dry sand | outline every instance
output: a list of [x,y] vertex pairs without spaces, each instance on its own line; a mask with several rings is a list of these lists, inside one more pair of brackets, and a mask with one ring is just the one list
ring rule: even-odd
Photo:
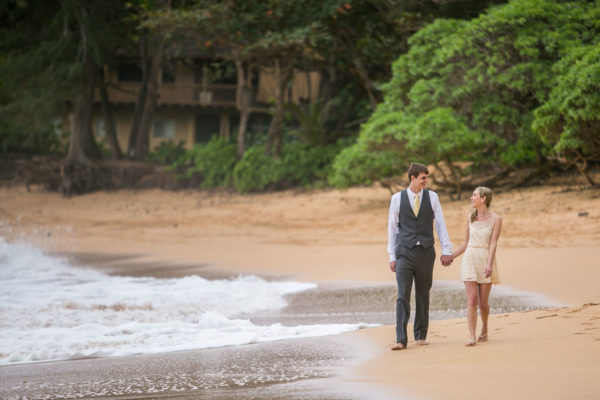
[[[379,187],[355,188],[342,192],[331,190],[304,192],[291,191],[243,196],[224,192],[171,192],[155,190],[93,193],[68,199],[34,188],[30,194],[22,187],[0,188],[0,236],[12,239],[22,236],[48,250],[85,256],[127,256],[129,262],[111,265],[113,271],[132,274],[154,262],[169,262],[169,270],[153,271],[157,275],[173,276],[193,272],[211,274],[254,273],[269,276],[321,282],[394,282],[394,276],[388,269],[386,249],[387,234],[386,227],[390,192]],[[499,243],[498,260],[502,283],[517,289],[538,292],[566,307],[553,309],[493,315],[490,321],[490,341],[471,348],[464,348],[467,332],[465,319],[433,321],[430,327],[430,346],[416,347],[411,341],[406,351],[394,352],[387,350],[394,340],[394,326],[365,330],[349,334],[370,340],[381,351],[360,367],[347,371],[347,380],[376,384],[396,395],[422,399],[449,399],[485,397],[501,400],[509,396],[530,399],[600,399],[600,305],[600,191],[565,183],[495,193],[493,210],[504,217],[503,232]],[[469,200],[451,201],[442,194],[442,204],[451,239],[456,247],[463,241]],[[459,260],[447,269],[436,263],[434,279],[458,280]]]

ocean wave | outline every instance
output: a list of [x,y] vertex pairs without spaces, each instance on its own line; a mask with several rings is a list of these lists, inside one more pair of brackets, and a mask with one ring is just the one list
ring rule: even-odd
[[374,326],[360,323],[287,326],[276,324],[266,326],[254,325],[247,317],[253,313],[284,308],[287,304],[286,295],[317,288],[315,283],[268,281],[255,276],[242,276],[226,280],[208,280],[198,276],[168,279],[111,276],[93,269],[72,265],[65,258],[49,255],[26,243],[10,243],[0,238],[0,321],[0,365],[83,358],[132,355],[238,345],[284,339],[328,335]]

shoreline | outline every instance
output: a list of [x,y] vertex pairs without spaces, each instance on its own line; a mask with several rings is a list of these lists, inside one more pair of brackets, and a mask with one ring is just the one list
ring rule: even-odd
[[[110,397],[126,395],[118,391],[124,390],[114,376],[128,376],[135,381],[146,381],[148,386],[141,386],[135,394],[129,393],[128,398],[144,399],[155,398],[154,388],[159,382],[133,372],[148,361],[155,365],[164,364],[172,366],[164,369],[164,374],[188,374],[192,364],[207,354],[220,353],[222,357],[229,357],[236,352],[236,359],[249,361],[257,346],[272,354],[269,363],[279,363],[277,354],[290,348],[296,349],[293,353],[301,364],[311,349],[319,349],[320,355],[327,354],[328,366],[318,374],[306,376],[290,382],[279,382],[276,389],[270,386],[241,387],[231,392],[224,392],[216,388],[197,391],[199,376],[192,379],[181,379],[172,387],[188,387],[182,392],[172,391],[160,392],[160,397],[177,398],[194,398],[199,395],[217,399],[232,399],[252,393],[254,399],[267,399],[274,395],[288,399],[337,399],[342,400],[393,399],[408,389],[403,386],[389,388],[378,372],[373,380],[373,365],[379,365],[386,359],[387,343],[382,347],[380,341],[393,332],[394,326],[387,325],[377,328],[361,329],[353,332],[300,339],[286,339],[270,342],[237,346],[111,357],[94,357],[79,359],[5,365],[8,369],[3,380],[8,386],[20,386],[19,378],[27,375],[40,376],[54,384],[43,382],[48,393],[57,396],[56,388],[67,384],[53,372],[55,368],[61,371],[60,375],[76,375],[76,382],[69,382],[72,398],[92,388],[85,381],[99,378],[112,384]],[[92,268],[112,275],[147,276],[158,278],[174,278],[188,275],[191,269],[206,279],[227,279],[238,276],[236,271],[228,272],[223,271],[217,276],[203,264],[193,265],[178,262],[167,265],[157,262],[148,264],[136,262],[137,254],[127,255],[77,254],[61,254],[80,268]],[[318,292],[333,291],[329,298],[339,298],[341,292],[381,286],[390,288],[389,283],[362,282],[363,287],[340,281],[319,282]],[[431,333],[432,345],[438,345],[449,340],[436,326],[456,323],[460,325],[463,318],[431,321]],[[323,298],[315,300],[304,301],[297,305],[292,301],[289,307],[294,308],[323,304]],[[311,393],[310,397],[296,397],[290,393],[298,384],[302,391]],[[112,375],[95,376],[92,372],[99,368],[117,371]],[[23,390],[36,386],[35,379],[29,379]],[[266,320],[267,325],[281,319],[281,314],[273,320]],[[414,398],[407,390],[405,398]],[[325,304],[329,307],[331,303],[325,296]],[[443,285],[449,282],[437,280]],[[372,301],[365,301],[372,307]],[[396,288],[391,287],[392,295]],[[27,393],[20,392],[17,397]],[[169,273],[165,277],[165,268]],[[10,397],[12,393],[4,393]]]
[[[26,236],[46,250],[62,253],[136,254],[122,270],[136,274],[135,263],[162,263],[172,259],[167,273],[183,274],[196,270],[222,278],[233,273],[250,273],[270,279],[285,279],[345,285],[352,282],[395,283],[387,265],[385,225],[390,193],[380,188],[352,188],[346,192],[320,191],[304,193],[287,192],[247,196],[150,190],[135,192],[96,193],[66,200],[54,193],[38,192],[26,193],[23,188],[0,188],[1,236],[14,239]],[[482,397],[502,399],[511,396],[532,399],[600,398],[600,390],[595,387],[595,377],[600,371],[600,309],[600,293],[596,287],[600,277],[600,193],[596,190],[577,191],[570,188],[548,186],[499,193],[493,197],[495,210],[506,218],[497,256],[502,283],[513,288],[542,294],[568,307],[490,315],[490,341],[465,349],[466,319],[432,321],[430,327],[430,346],[417,347],[410,341],[407,351],[389,352],[394,327],[390,325],[337,335],[375,347],[374,358],[365,359],[363,365],[349,365],[338,378],[343,385],[352,382],[381,388],[394,399],[399,395],[421,399],[458,399]],[[464,235],[465,204],[443,200],[444,214],[454,246],[458,246]],[[433,280],[457,281],[459,263],[444,269],[437,260]]]

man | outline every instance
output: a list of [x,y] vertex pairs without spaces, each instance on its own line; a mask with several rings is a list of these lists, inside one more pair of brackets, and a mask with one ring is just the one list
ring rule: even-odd
[[452,262],[452,251],[438,195],[434,192],[426,189],[429,172],[424,164],[412,163],[408,171],[410,184],[408,188],[393,195],[391,199],[388,221],[388,241],[389,267],[396,275],[398,290],[396,313],[396,343],[391,350],[401,350],[407,347],[407,326],[410,316],[410,301],[412,286],[414,280],[416,304],[414,327],[414,337],[418,345],[428,345],[426,340],[429,318],[429,295],[432,284],[432,277],[435,258],[433,227],[434,223],[442,248],[441,263],[448,267]]

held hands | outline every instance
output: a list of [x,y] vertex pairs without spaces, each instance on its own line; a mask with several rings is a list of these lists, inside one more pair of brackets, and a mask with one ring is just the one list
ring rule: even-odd
[[440,260],[443,266],[447,267],[451,265],[453,261],[453,255],[442,255],[440,258]]
[[[442,265],[446,267],[451,265],[453,261],[453,255],[442,255],[440,258]],[[389,264],[390,271],[395,273],[396,271],[396,261],[390,261]],[[491,274],[491,268],[490,270],[490,276]],[[486,272],[487,274],[487,269]]]

